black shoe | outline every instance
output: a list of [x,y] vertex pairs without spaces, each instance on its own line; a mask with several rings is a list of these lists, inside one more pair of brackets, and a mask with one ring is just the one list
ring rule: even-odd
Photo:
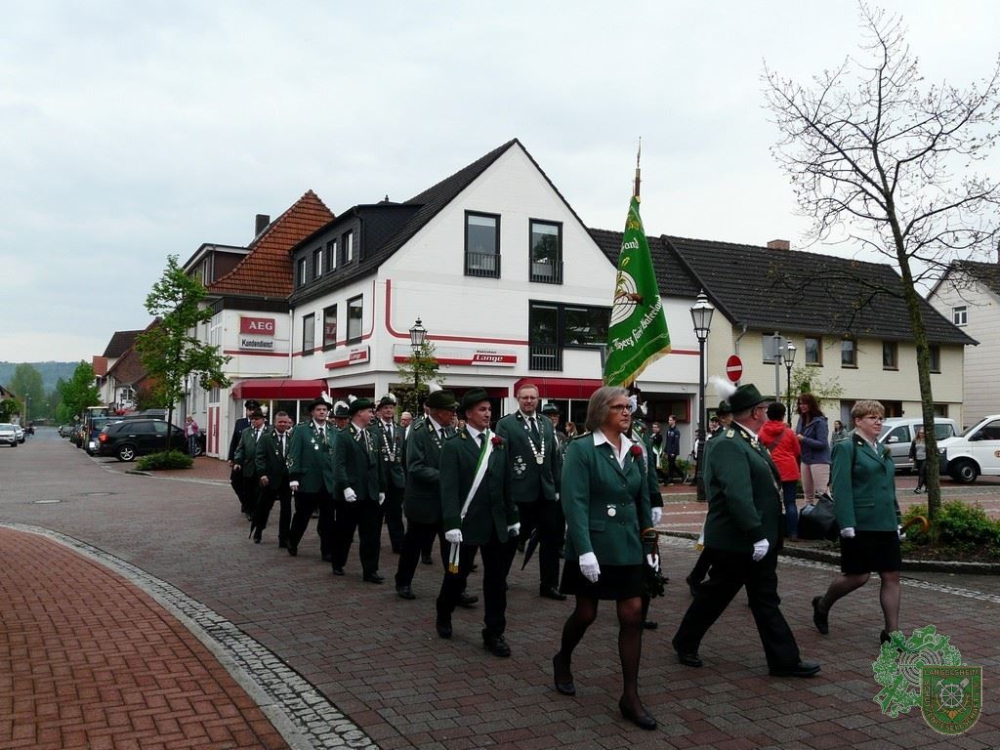
[[542,598],[546,598],[558,601],[565,601],[568,597],[559,591],[557,587],[553,586],[540,586],[539,594]]
[[651,731],[657,729],[657,723],[653,717],[644,711],[641,715],[637,714],[628,708],[623,697],[619,702],[619,707],[623,718],[644,730]]
[[436,621],[436,630],[440,638],[449,639],[452,637],[452,627],[450,619],[445,620],[439,616]]
[[479,596],[471,595],[463,592],[459,597],[458,606],[465,608],[472,608],[479,602]]
[[385,578],[376,572],[369,574],[363,576],[363,581],[366,582],[376,584],[381,584],[384,582]]
[[812,602],[813,612],[813,620],[816,627],[820,633],[825,635],[829,633],[828,616],[828,612],[821,612],[818,605],[823,598],[818,596],[813,598]]
[[287,549],[288,545],[287,540],[283,539],[279,539],[278,546],[281,549]]
[[287,550],[289,555],[295,557],[298,553],[297,546],[289,543],[287,546]]
[[[556,689],[560,694],[568,696],[575,696],[576,690],[571,673],[566,681],[560,682],[559,677],[559,667],[561,652],[555,655],[552,660],[553,666],[554,683]],[[567,665],[565,670],[567,673],[570,671]]]
[[885,630],[880,631],[880,645],[890,642],[891,639],[889,633]]
[[647,620],[643,620],[643,628],[647,630],[656,630],[658,627],[658,622]]
[[431,565],[433,564],[433,560],[431,556],[430,555],[426,555],[421,557],[421,562],[426,565]]
[[323,562],[327,562],[331,563],[333,562],[333,558],[332,554],[324,554],[321,556]]
[[496,656],[503,658],[510,657],[511,653],[511,649],[502,635],[496,636],[483,633],[484,648]]
[[338,576],[344,576],[345,574],[343,567],[332,566],[332,571],[333,575]]
[[784,677],[811,677],[818,673],[821,668],[820,664],[811,662],[804,662],[800,660],[797,664],[787,667],[781,667],[768,669],[771,676]]
[[253,540],[255,544],[260,544],[262,540],[262,536],[261,531],[260,532],[259,530],[255,532],[253,536]]
[[683,665],[695,668],[699,668],[703,666],[703,662],[697,653],[698,652],[683,652],[678,650],[676,651],[679,663]]
[[398,586],[396,590],[399,597],[408,600],[412,600],[416,599],[415,593],[414,595],[410,586]]

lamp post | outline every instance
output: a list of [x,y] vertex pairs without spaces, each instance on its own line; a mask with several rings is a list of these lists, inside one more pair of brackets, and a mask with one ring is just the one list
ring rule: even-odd
[[790,339],[786,342],[784,362],[787,376],[786,383],[786,395],[788,402],[787,417],[788,425],[792,425],[792,403],[791,380],[791,374],[797,349]]
[[417,412],[414,416],[415,418],[423,412],[419,389],[419,366],[418,359],[426,339],[427,331],[423,326],[420,318],[418,317],[413,327],[409,329],[410,342],[413,353],[414,381],[414,396],[416,400]]
[[705,344],[710,331],[711,322],[715,309],[710,303],[705,293],[701,289],[694,305],[690,309],[694,330],[699,346],[698,405],[698,429],[695,452],[696,458],[695,477],[697,501],[705,501],[705,493],[703,476],[702,457],[705,445],[706,416],[705,399]]

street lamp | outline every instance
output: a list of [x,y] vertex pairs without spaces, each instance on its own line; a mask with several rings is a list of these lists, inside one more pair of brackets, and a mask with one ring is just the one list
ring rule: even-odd
[[785,349],[784,362],[787,376],[786,383],[786,393],[788,401],[787,419],[789,427],[792,423],[792,402],[791,379],[791,374],[797,349],[790,339],[788,340]]
[[774,354],[775,376],[775,401],[781,402],[780,385],[780,372],[782,361],[782,352],[785,343],[779,332],[775,332],[772,337]]
[[705,501],[705,493],[703,476],[702,457],[704,449],[706,425],[705,390],[705,344],[710,331],[711,322],[715,309],[709,302],[704,290],[700,290],[695,304],[690,309],[695,334],[699,343],[698,410],[698,432],[696,438],[696,457],[695,478],[697,497],[698,501]]
[[414,378],[415,382],[414,389],[414,394],[417,406],[417,415],[422,414],[422,406],[419,389],[419,369],[418,358],[426,339],[427,331],[423,326],[420,318],[418,317],[413,327],[409,329],[410,342],[413,353]]

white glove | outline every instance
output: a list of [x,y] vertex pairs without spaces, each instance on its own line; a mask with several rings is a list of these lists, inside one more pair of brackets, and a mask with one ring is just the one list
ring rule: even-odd
[[299,486],[299,482],[296,480],[289,482],[289,487],[291,491],[291,492],[295,493],[297,490]]
[[520,522],[508,526],[508,533],[509,537],[515,538],[519,535],[520,529]]
[[463,539],[461,529],[452,529],[445,532],[445,539],[451,544],[461,544]]
[[660,563],[659,556],[655,556],[651,553],[646,555],[646,561],[649,567],[658,572],[660,569]]
[[600,574],[600,567],[596,555],[592,552],[582,554],[579,558],[579,566],[582,574],[586,579],[592,583],[596,583]]
[[351,488],[346,488],[343,493],[345,501],[349,503],[354,503],[357,499],[355,491]]
[[902,540],[906,538],[906,533],[903,532],[903,528],[900,524],[897,528],[898,539]]
[[555,499],[557,502],[560,501],[560,494],[561,493],[557,492],[555,494]]
[[662,517],[662,507],[652,507],[651,510],[652,522],[653,526],[657,526],[660,522]]
[[764,558],[769,549],[769,542],[766,538],[754,543],[753,548],[753,561],[757,562]]
[[380,506],[384,504],[385,498],[385,493],[381,492],[378,495],[378,503]]
[[852,539],[856,536],[854,527],[848,527],[841,529],[840,534],[841,537],[847,539]]

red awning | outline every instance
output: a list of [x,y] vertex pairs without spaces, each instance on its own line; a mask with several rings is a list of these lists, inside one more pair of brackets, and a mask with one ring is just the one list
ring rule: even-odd
[[514,385],[513,391],[515,395],[520,387],[527,384],[533,384],[538,387],[540,398],[545,399],[557,398],[562,399],[589,399],[593,393],[603,385],[602,381],[597,379],[548,378],[529,377],[518,380]]
[[269,379],[243,380],[233,386],[232,393],[233,398],[238,400],[247,399],[262,399],[285,400],[310,399],[316,398],[323,392],[327,390],[326,380]]

